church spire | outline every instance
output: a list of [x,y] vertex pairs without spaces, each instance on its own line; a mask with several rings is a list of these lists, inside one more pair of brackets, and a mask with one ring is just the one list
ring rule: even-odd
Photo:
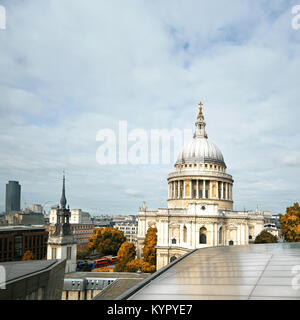
[[65,173],[63,173],[63,181],[62,194],[60,202],[62,209],[65,209],[66,207],[67,201],[65,195]]
[[203,109],[203,104],[201,101],[199,104],[199,113],[197,118],[197,122],[195,123],[196,129],[194,136],[194,138],[207,138],[206,129],[205,131],[206,124],[204,120]]

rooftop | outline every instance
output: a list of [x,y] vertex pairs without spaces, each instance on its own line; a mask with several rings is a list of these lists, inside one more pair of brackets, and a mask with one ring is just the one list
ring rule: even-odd
[[55,265],[61,262],[58,260],[39,260],[35,261],[26,261],[8,262],[0,263],[0,266],[4,267],[6,272],[6,282],[9,283],[11,282],[19,279],[42,271],[54,266]]
[[197,249],[168,265],[137,285],[118,297],[118,300],[124,299],[133,300],[245,300],[295,299],[300,300],[300,285],[296,282],[300,267],[300,243],[279,243],[275,244],[259,244],[243,246],[225,246]]

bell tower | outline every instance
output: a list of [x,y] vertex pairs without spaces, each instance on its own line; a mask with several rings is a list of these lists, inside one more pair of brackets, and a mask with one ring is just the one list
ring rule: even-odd
[[57,222],[55,225],[55,231],[49,235],[47,253],[47,259],[60,259],[62,260],[66,259],[66,268],[65,273],[76,272],[76,265],[77,247],[75,239],[72,233],[71,228],[69,221],[71,213],[69,207],[70,206],[66,207],[67,202],[65,194],[65,176],[63,173],[63,181],[62,194],[60,202],[60,206],[57,210]]

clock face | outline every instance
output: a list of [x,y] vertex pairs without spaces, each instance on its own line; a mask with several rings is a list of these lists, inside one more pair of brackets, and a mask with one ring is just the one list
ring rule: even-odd
[[204,206],[202,206],[201,209],[204,210],[207,208]]

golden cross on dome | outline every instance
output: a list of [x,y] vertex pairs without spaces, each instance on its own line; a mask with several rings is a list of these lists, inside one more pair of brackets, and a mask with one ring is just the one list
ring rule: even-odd
[[201,101],[199,104],[201,113],[202,113],[202,111],[203,103]]
[[198,118],[203,115],[203,109],[202,106],[203,108],[203,104],[201,101],[199,104],[200,108]]

